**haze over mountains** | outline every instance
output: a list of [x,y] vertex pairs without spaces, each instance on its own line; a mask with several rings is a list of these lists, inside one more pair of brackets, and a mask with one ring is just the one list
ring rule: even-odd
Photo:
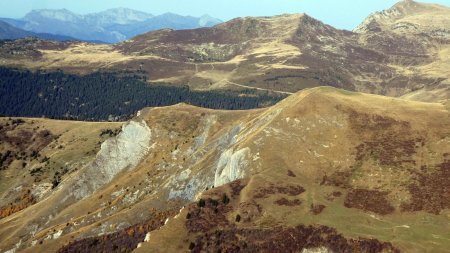
[[[116,44],[99,44],[76,41],[54,41],[32,38],[0,42],[0,108],[5,117],[0,117],[0,252],[15,253],[53,252],[62,253],[87,252],[291,252],[314,253],[363,252],[377,253],[420,252],[445,253],[449,250],[450,211],[450,7],[407,0],[368,17],[353,31],[338,30],[306,14],[238,18],[210,27],[180,30],[164,29],[144,33]],[[121,10],[110,15],[82,16],[82,21],[101,26],[114,26],[116,30],[157,18],[143,13]],[[51,11],[43,16],[73,22],[81,17]],[[105,121],[93,122],[47,119],[48,117]]]
[[6,22],[0,21],[0,40],[11,40],[28,37],[35,37],[43,39],[52,40],[62,41],[71,40],[75,40],[75,39],[67,36],[59,35],[44,33],[37,33],[26,31],[11,25]]
[[124,8],[116,8],[97,13],[82,15],[76,14],[66,9],[54,10],[47,9],[41,10],[34,10],[27,14],[21,19],[15,19],[3,18],[2,20],[20,29],[37,33],[48,33],[58,35],[63,35],[86,41],[103,41],[109,43],[119,42],[145,32],[166,28],[175,29],[188,29],[212,26],[221,22],[221,21],[206,15],[199,18],[168,13],[156,16],[151,14],[130,9]]

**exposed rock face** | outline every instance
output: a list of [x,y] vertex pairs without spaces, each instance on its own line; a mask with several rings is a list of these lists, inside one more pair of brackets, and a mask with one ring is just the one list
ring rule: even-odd
[[74,186],[73,193],[76,199],[81,199],[87,196],[105,184],[110,182],[118,173],[126,169],[133,169],[139,162],[149,151],[151,136],[151,131],[144,121],[140,122],[132,121],[123,126],[122,131],[117,137],[107,140],[102,144],[101,149],[93,163],[82,173]]
[[301,253],[332,253],[334,252],[329,249],[325,247],[319,247],[317,248],[303,249]]
[[[399,2],[391,8],[383,11],[374,13],[364,20],[354,31],[357,33],[365,33],[387,31],[406,35],[410,35],[422,33],[435,38],[448,39],[449,29],[448,25],[450,21],[449,15],[450,11],[447,7],[435,4],[424,4],[409,0],[405,0]],[[433,18],[429,18],[432,14]]]
[[211,126],[215,124],[217,119],[217,117],[213,116],[209,116],[202,120],[202,128],[203,130],[201,134],[195,138],[195,140],[194,145],[186,152],[190,155],[195,153],[200,147],[206,143],[210,130]]
[[[63,212],[65,208],[83,199],[90,197],[100,188],[111,182],[116,175],[126,170],[134,169],[144,156],[148,154],[152,135],[150,129],[144,121],[139,122],[131,121],[122,126],[122,130],[117,136],[107,140],[101,145],[101,148],[96,157],[91,163],[77,172],[70,178],[60,184],[54,194],[38,203],[41,212],[29,221],[34,226],[36,226],[36,232],[42,229],[42,221],[47,221],[46,224],[54,221]],[[45,240],[57,239],[62,235],[68,232],[65,228],[48,235]],[[35,236],[32,233],[26,236]]]
[[130,166],[135,166],[143,156],[147,154],[150,145],[151,131],[144,121],[140,122],[131,121],[127,125],[123,126],[122,131],[116,138],[110,139],[102,144],[101,150],[98,155],[92,166],[96,167],[106,175],[109,180],[118,172]]
[[[223,170],[230,161],[228,156],[234,156],[237,152],[233,154],[233,146],[236,142],[236,138],[240,135],[241,126],[234,126],[232,127],[217,139],[211,142],[210,136],[210,130],[217,122],[217,117],[206,116],[206,119],[202,120],[202,130],[199,136],[195,137],[193,144],[186,152],[186,155],[191,156],[192,161],[193,163],[186,169],[173,176],[171,181],[168,186],[170,188],[169,199],[180,198],[192,201],[207,187],[215,186],[215,178],[218,177],[218,169]],[[214,150],[211,159],[214,160],[213,164],[206,166],[209,168],[205,171],[201,171],[194,174],[191,169],[201,163],[207,153],[212,150]],[[243,176],[243,173],[237,173],[240,175],[229,175],[234,171],[227,170],[222,173],[222,178],[233,178],[239,176]],[[233,164],[234,168],[241,165],[242,161],[237,163],[234,159]]]
[[215,174],[214,186],[217,187],[231,182],[244,177],[247,163],[247,159],[250,155],[250,148],[244,148],[234,152],[230,149],[224,152],[221,156],[218,163]]
[[148,232],[145,237],[144,240],[144,242],[149,242],[151,237],[151,233],[149,232]]

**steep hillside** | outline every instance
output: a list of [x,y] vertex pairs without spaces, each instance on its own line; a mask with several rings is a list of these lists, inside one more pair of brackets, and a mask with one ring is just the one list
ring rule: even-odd
[[72,173],[92,159],[98,151],[102,142],[111,137],[118,134],[122,123],[91,123],[40,119],[0,118],[0,168],[1,182],[0,191],[1,195],[0,202],[0,219],[5,217],[45,198],[61,181],[68,174]]
[[16,46],[31,48],[41,55],[31,61],[19,57],[29,52],[22,52],[18,55],[0,54],[3,60],[2,65],[30,68],[54,69],[59,68],[77,73],[90,73],[92,69],[111,70],[144,71],[151,82],[163,82],[175,84],[186,84],[195,89],[240,89],[251,88],[291,94],[302,89],[326,85],[351,90],[424,101],[443,101],[450,98],[449,54],[450,42],[448,38],[450,8],[442,6],[407,1],[403,1],[388,10],[372,15],[353,32],[338,30],[305,14],[283,15],[271,17],[251,17],[239,18],[208,28],[184,30],[165,29],[143,34],[118,44],[103,46],[76,43],[62,50],[49,50],[39,47],[39,43],[23,41],[2,45],[3,49]]
[[[389,9],[382,12],[378,12],[370,16],[359,26],[354,31],[360,34],[359,42],[364,44],[393,56],[392,61],[402,61],[401,65],[395,67],[397,71],[407,76],[411,74],[416,77],[420,76],[424,79],[420,85],[410,93],[403,97],[416,100],[435,101],[449,99],[449,89],[450,83],[447,69],[450,67],[450,8],[435,4],[424,4],[409,0],[403,0]],[[412,82],[409,80],[402,80],[402,82]]]
[[0,39],[14,39],[28,37],[30,37],[34,34],[14,27],[5,22],[1,21],[0,22]]
[[170,252],[211,250],[246,251],[257,249],[269,252],[301,251],[306,249],[327,252],[353,251],[372,252],[445,252],[449,245],[446,236],[448,231],[449,195],[450,114],[444,105],[409,101],[327,88],[315,88],[296,93],[270,108],[246,111],[222,111],[203,109],[182,104],[168,107],[143,109],[132,121],[124,124],[119,134],[103,143],[94,160],[63,178],[48,197],[25,209],[0,220],[1,250],[16,249],[20,252],[87,252],[130,252],[146,239],[135,252]]

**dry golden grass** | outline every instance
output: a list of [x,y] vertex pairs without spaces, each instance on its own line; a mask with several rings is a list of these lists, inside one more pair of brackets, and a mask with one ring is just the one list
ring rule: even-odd
[[[353,238],[361,236],[391,241],[402,249],[410,249],[417,246],[421,250],[432,247],[438,251],[446,245],[445,240],[419,232],[433,230],[436,236],[445,235],[445,224],[437,222],[446,219],[447,211],[443,211],[441,215],[433,216],[426,213],[401,213],[398,208],[399,204],[410,199],[405,189],[409,179],[407,169],[394,165],[380,165],[379,161],[372,157],[364,158],[358,166],[355,147],[363,143],[378,140],[367,129],[375,129],[381,135],[392,133],[399,135],[388,135],[392,141],[401,143],[416,134],[426,139],[425,147],[419,147],[416,155],[410,157],[417,160],[417,165],[408,167],[414,170],[422,164],[439,164],[445,152],[450,152],[446,135],[449,122],[448,111],[444,105],[436,103],[424,103],[345,91],[327,87],[321,87],[296,93],[271,108],[245,111],[222,111],[203,109],[183,104],[158,108],[144,109],[136,120],[145,120],[152,130],[152,146],[149,153],[135,169],[117,175],[113,181],[85,199],[72,204],[53,219],[31,240],[42,240],[60,229],[65,232],[58,240],[45,240],[39,249],[55,249],[77,237],[91,236],[100,232],[113,232],[124,220],[132,224],[140,221],[151,212],[150,207],[163,208],[169,192],[176,190],[184,191],[189,180],[197,177],[202,183],[200,191],[211,187],[211,174],[225,149],[238,150],[248,148],[250,153],[245,168],[245,174],[250,180],[238,199],[232,200],[233,209],[227,217],[232,221],[236,215],[244,210],[239,204],[255,201],[262,209],[250,222],[240,224],[243,228],[254,227],[293,226],[300,224],[321,224],[336,228],[340,233]],[[324,175],[331,175],[336,172],[349,170],[352,166],[358,169],[348,183],[349,187],[389,191],[387,198],[397,209],[394,213],[384,216],[342,206],[347,189],[321,183]],[[49,215],[47,205],[58,205],[49,199],[1,221],[0,236],[5,239],[1,246],[17,243],[17,235],[24,233],[26,224],[35,222],[38,217]],[[166,249],[175,251],[188,246],[183,239],[193,240],[195,236],[186,232],[184,222],[186,210],[176,219],[172,219],[166,226],[152,234],[151,241],[141,249]],[[276,193],[263,198],[254,198],[254,193],[271,184],[289,186],[302,186],[307,192],[294,196]],[[74,122],[73,128],[60,139],[69,144],[72,134],[82,134],[83,123]],[[311,212],[311,204],[322,204],[326,206],[322,213],[314,216]],[[274,203],[282,197],[293,203],[302,203],[292,206],[280,206]],[[64,122],[47,122],[59,131],[64,131]],[[415,222],[422,217],[432,220],[431,224],[419,225]],[[342,197],[330,200],[329,195],[334,191],[341,191]],[[134,202],[128,202],[135,192],[144,194]],[[239,131],[233,141],[229,140],[231,133],[238,127]],[[178,178],[189,170],[187,181]],[[84,141],[72,144],[83,149]],[[409,230],[401,230],[399,226],[410,226]],[[396,126],[403,126],[401,131],[394,131]],[[67,227],[67,217],[74,217]],[[28,252],[34,251],[38,248],[29,248]],[[297,177],[289,176],[289,171]],[[97,134],[93,129],[92,136]]]
[[440,46],[436,53],[435,59],[432,63],[428,64],[418,67],[418,70],[424,74],[425,76],[447,78],[450,82],[450,74],[448,70],[450,69],[450,45],[444,45]]
[[[421,212],[415,213],[403,213],[397,211],[385,216],[344,207],[345,189],[320,183],[324,174],[344,170],[350,166],[354,166],[351,147],[358,143],[361,136],[349,124],[341,111],[355,110],[362,114],[391,118],[398,122],[408,122],[412,129],[407,131],[428,133],[426,149],[440,151],[434,155],[425,155],[428,162],[416,157],[424,163],[440,162],[448,141],[439,139],[448,123],[448,112],[444,106],[438,103],[425,103],[365,94],[342,91],[326,87],[322,87],[304,91],[293,95],[268,110],[260,112],[248,121],[243,121],[241,134],[236,144],[236,149],[247,146],[258,155],[248,167],[249,177],[239,197],[231,200],[232,211],[226,214],[228,221],[240,228],[264,228],[269,229],[279,226],[291,227],[300,224],[320,224],[336,228],[343,235],[354,238],[365,237],[389,241],[402,250],[409,252],[444,252],[449,243],[444,238],[448,210],[437,216]],[[398,211],[400,203],[409,200],[409,192],[401,185],[408,185],[411,179],[407,169],[382,167],[376,162],[366,161],[349,182],[351,187],[391,192],[388,197]],[[151,240],[134,252],[161,252],[165,250],[173,252],[185,250],[198,234],[188,233],[185,224],[188,211],[185,208],[177,218],[169,221],[168,225],[157,231],[152,232]],[[254,198],[255,193],[271,185],[277,186],[300,185],[307,191],[297,196],[288,196],[279,193],[271,194],[263,198]],[[280,206],[274,203],[283,197],[291,201],[300,200],[301,204],[292,206]],[[223,191],[229,193],[228,186],[203,193],[202,198],[206,199],[211,197],[215,191]],[[247,218],[248,212],[253,214],[251,221],[236,223],[235,218],[237,214]],[[312,214],[311,205],[324,205],[325,209],[317,215]],[[339,190],[343,196],[330,199],[330,195]],[[288,170],[292,171],[295,177],[289,176]],[[255,206],[259,206],[262,211],[258,212]],[[388,129],[378,128],[382,133]],[[428,222],[419,223],[422,218]]]
[[102,45],[82,43],[61,51],[53,50],[41,50],[43,57],[41,64],[47,68],[54,68],[67,67],[80,65],[90,65],[95,66],[98,68],[111,66],[119,63],[133,60],[154,59],[162,59],[161,57],[149,55],[143,56],[135,56],[125,55],[113,49],[113,47],[109,45]]

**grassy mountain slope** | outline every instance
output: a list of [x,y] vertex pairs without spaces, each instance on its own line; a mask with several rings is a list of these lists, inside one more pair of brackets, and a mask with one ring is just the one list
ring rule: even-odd
[[[77,73],[89,73],[95,70],[114,70],[145,71],[150,81],[186,84],[195,89],[252,88],[292,93],[302,89],[325,85],[351,90],[424,101],[443,101],[449,98],[449,78],[447,69],[448,61],[449,35],[448,18],[450,11],[448,7],[403,0],[389,10],[369,16],[354,32],[338,30],[305,14],[283,15],[271,17],[252,17],[238,18],[213,27],[189,30],[161,30],[144,34],[115,45],[94,45],[82,43],[75,43],[61,50],[49,50],[32,41],[21,41],[5,44],[0,48],[0,52],[7,52],[10,47],[32,49],[18,55],[0,54],[4,60],[3,65],[30,68],[54,69],[58,68]],[[22,58],[23,55],[40,55],[31,60]]]
[[[47,198],[24,210],[0,220],[0,235],[3,239],[0,248],[11,249],[22,238],[18,248],[28,252],[43,251],[73,252],[77,249],[97,251],[130,252],[146,237],[147,232],[166,224],[161,229],[151,232],[149,242],[143,243],[137,251],[174,252],[205,249],[230,249],[260,247],[269,251],[297,250],[321,248],[325,250],[352,249],[367,252],[393,251],[424,252],[445,252],[448,246],[447,238],[449,209],[448,201],[449,146],[449,112],[443,104],[423,103],[327,88],[314,88],[297,93],[269,108],[246,111],[222,111],[203,109],[185,105],[144,109],[132,122],[125,125],[119,135],[103,144],[93,163],[63,178],[61,183]],[[281,248],[275,248],[271,242],[281,240],[285,243]],[[182,205],[186,206],[176,218],[165,219],[176,214]],[[129,150],[141,156],[128,156]],[[109,166],[110,162],[124,167]],[[291,241],[289,234],[296,234]]]

